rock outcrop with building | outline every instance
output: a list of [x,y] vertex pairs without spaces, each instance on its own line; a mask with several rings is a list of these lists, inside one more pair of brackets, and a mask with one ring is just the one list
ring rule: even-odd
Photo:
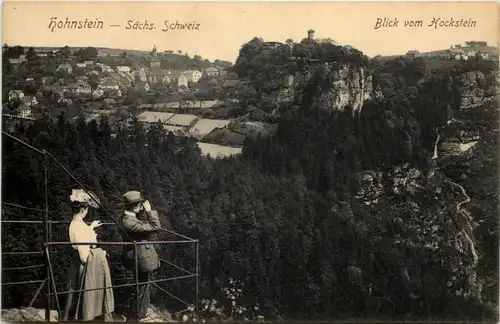
[[303,99],[304,92],[317,92],[322,108],[330,110],[343,110],[350,106],[355,111],[359,111],[365,101],[372,98],[373,94],[372,77],[368,69],[368,58],[359,51],[349,46],[341,46],[330,40],[314,39],[314,31],[308,31],[308,37],[297,43],[289,40],[287,43],[265,42],[261,39],[255,38],[243,46],[234,68],[240,78],[247,81],[246,85],[252,89],[248,92],[258,99],[258,107],[269,112],[281,106],[286,106]]

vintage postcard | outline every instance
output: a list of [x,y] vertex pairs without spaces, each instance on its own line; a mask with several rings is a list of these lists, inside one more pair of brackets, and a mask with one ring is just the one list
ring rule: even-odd
[[498,173],[499,49],[500,19],[498,2],[132,2],[4,1],[2,23],[2,128],[1,279],[2,321],[209,322],[473,322],[498,322],[498,241]]

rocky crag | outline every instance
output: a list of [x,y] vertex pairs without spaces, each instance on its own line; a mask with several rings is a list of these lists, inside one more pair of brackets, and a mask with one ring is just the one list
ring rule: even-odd
[[459,84],[461,99],[461,109],[468,109],[480,106],[482,104],[486,101],[491,99],[498,91],[498,86],[488,84],[487,77],[485,74],[479,71],[472,71],[461,74],[459,78],[455,82]]
[[491,121],[484,115],[494,118],[487,110],[489,105],[496,105],[499,99],[498,95],[499,91],[498,86],[499,82],[498,78],[491,78],[487,83],[487,76],[483,73],[478,71],[464,73],[454,80],[458,86],[460,97],[460,110],[455,113],[438,131],[438,138],[436,142],[436,149],[441,158],[441,162],[447,162],[455,158],[468,156],[473,152],[472,148],[480,142],[481,134],[485,135],[491,128],[489,124]]
[[434,259],[450,271],[446,285],[458,296],[475,298],[482,302],[492,302],[485,300],[483,290],[487,286],[490,296],[495,288],[498,280],[492,272],[484,270],[494,258],[488,250],[488,246],[481,246],[480,242],[487,236],[496,236],[495,232],[485,228],[486,224],[495,225],[496,206],[498,190],[497,164],[498,160],[498,103],[495,99],[498,94],[498,83],[486,84],[484,74],[480,72],[466,72],[454,80],[460,84],[459,90],[461,101],[460,109],[453,114],[445,124],[438,128],[433,152],[427,170],[413,166],[409,163],[397,166],[386,172],[369,170],[356,174],[354,178],[356,185],[354,197],[363,205],[381,208],[381,204],[392,201],[391,211],[381,210],[385,213],[381,217],[394,224],[396,229],[393,244],[409,247],[416,247],[429,251]]
[[257,100],[248,100],[255,102],[260,108],[269,113],[275,111],[277,107],[301,102],[305,91],[310,94],[315,92],[322,105],[322,109],[335,110],[342,110],[349,106],[355,111],[359,111],[365,100],[372,98],[373,94],[372,77],[368,70],[369,59],[359,51],[349,46],[339,46],[330,42],[305,39],[299,43],[277,44],[272,46],[257,37],[242,46],[234,68],[240,79],[245,81],[246,94],[251,98],[257,98]]
[[320,81],[322,89],[318,99],[321,103],[322,109],[335,110],[343,110],[348,107],[352,107],[353,111],[360,111],[363,104],[366,100],[371,99],[373,94],[372,77],[364,67],[347,64],[337,65],[326,62],[316,66],[311,66],[291,74],[287,74],[283,76],[283,80],[276,88],[269,92],[263,94],[265,100],[270,101],[275,105],[289,102],[293,102],[301,99],[302,90],[312,85],[313,81]]

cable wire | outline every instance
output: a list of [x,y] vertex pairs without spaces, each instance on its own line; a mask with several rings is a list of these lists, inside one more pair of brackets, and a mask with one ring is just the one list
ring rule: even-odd
[[42,151],[29,144],[14,136],[7,133],[8,132],[2,131],[3,134],[12,139],[16,141],[38,153],[43,155],[46,154]]

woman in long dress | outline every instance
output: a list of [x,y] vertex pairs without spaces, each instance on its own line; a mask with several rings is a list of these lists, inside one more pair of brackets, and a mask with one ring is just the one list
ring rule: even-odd
[[[114,310],[114,302],[111,284],[109,266],[106,259],[106,252],[95,245],[72,245],[74,251],[69,272],[67,289],[72,292],[68,294],[64,317],[66,321],[69,319],[90,320],[97,319],[104,315],[104,320],[111,321],[113,316],[111,314]],[[97,234],[94,229],[103,225],[100,221],[93,221],[89,226],[83,221],[87,215],[89,207],[98,208],[97,202],[99,200],[92,193],[92,197],[84,191],[74,189],[70,198],[73,205],[73,218],[69,227],[69,238],[72,243],[97,243]],[[86,289],[92,286],[103,287],[102,292],[90,291],[92,292],[81,292],[80,290]],[[98,278],[89,278],[89,274],[92,275],[96,273],[99,274]],[[97,293],[98,302],[88,299],[95,299]],[[90,283],[86,281],[97,281],[94,283]]]

